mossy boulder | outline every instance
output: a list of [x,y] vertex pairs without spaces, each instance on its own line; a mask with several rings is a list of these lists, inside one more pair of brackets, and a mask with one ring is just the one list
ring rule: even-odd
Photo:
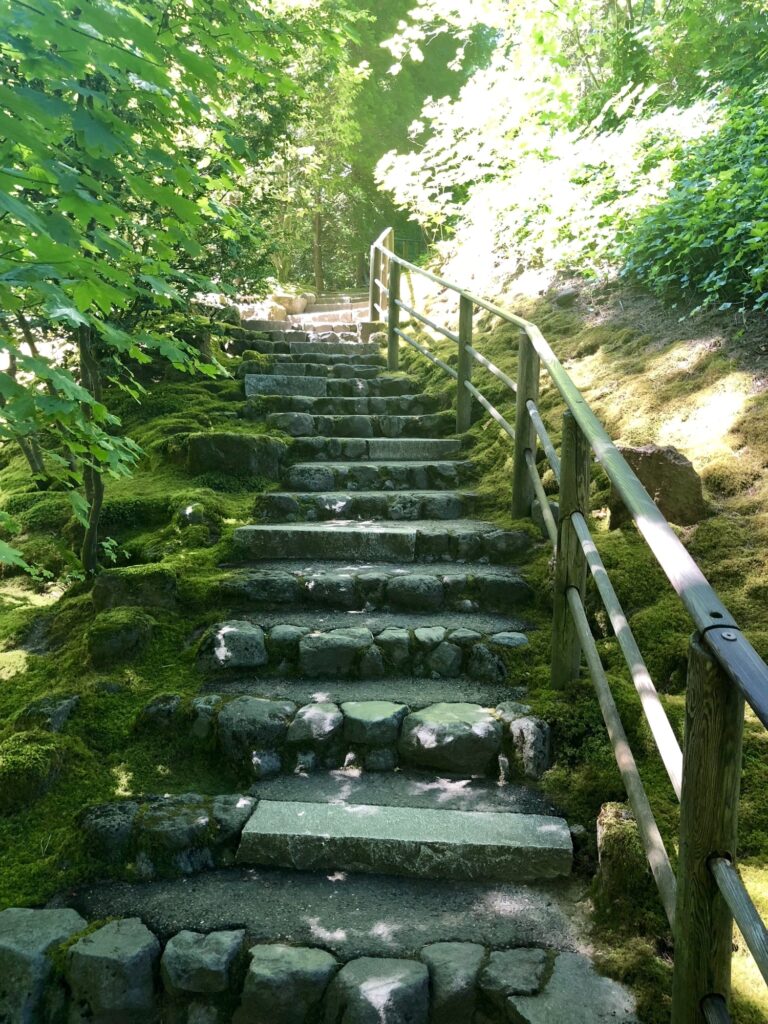
[[0,743],[0,813],[11,813],[24,807],[45,792],[60,770],[64,762],[67,743],[57,736],[40,731],[21,731],[11,735]]
[[125,607],[101,612],[96,616],[87,633],[87,644],[92,663],[97,668],[107,668],[115,663],[133,659],[139,656],[148,646],[156,623],[153,618],[137,608]]
[[606,914],[615,913],[617,906],[625,905],[630,901],[637,904],[648,902],[656,898],[649,866],[645,855],[636,821],[630,809],[624,803],[613,802],[602,805],[597,821],[597,842],[599,867],[595,882],[595,901],[598,912]]
[[92,592],[93,604],[98,612],[121,606],[134,606],[172,608],[176,603],[177,578],[175,573],[166,567],[154,565],[144,565],[105,571],[96,578]]
[[184,449],[187,469],[194,475],[215,472],[254,476],[270,480],[279,480],[281,462],[288,448],[285,444],[270,437],[231,432],[191,433],[185,440]]

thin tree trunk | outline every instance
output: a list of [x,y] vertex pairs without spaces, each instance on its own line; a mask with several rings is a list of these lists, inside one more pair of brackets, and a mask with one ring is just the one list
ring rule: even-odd
[[[35,486],[40,490],[46,490],[50,482],[45,468],[43,456],[37,439],[33,434],[28,437],[17,437],[19,447],[31,470]],[[9,362],[8,375],[15,381],[17,376],[17,365],[15,355],[11,352]],[[0,407],[4,407],[6,403],[4,396],[0,396]]]
[[[81,549],[81,560],[86,574],[93,575],[98,571],[98,548],[99,526],[104,494],[104,485],[102,475],[95,467],[86,466],[84,470],[84,483],[85,497],[89,505],[88,521]],[[94,353],[92,335],[89,327],[81,327],[78,331],[78,345],[83,383],[97,401],[101,401],[102,397],[101,371]],[[84,415],[90,419],[93,411],[86,404],[83,408]]]
[[318,296],[324,291],[324,279],[322,249],[322,215],[318,210],[313,217],[313,254],[314,282],[315,290]]

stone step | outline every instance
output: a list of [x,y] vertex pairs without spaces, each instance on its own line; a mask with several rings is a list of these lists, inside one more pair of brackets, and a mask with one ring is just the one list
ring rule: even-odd
[[371,354],[359,353],[354,355],[354,362],[350,362],[350,356],[343,354],[329,354],[314,350],[310,353],[294,353],[287,351],[272,353],[272,359],[275,364],[292,363],[308,364],[312,366],[328,366],[339,367],[345,370],[359,366],[374,367],[386,367],[386,358],[379,353]]
[[408,565],[337,562],[326,562],[297,566],[291,562],[276,562],[235,569],[222,574],[217,584],[214,600],[230,607],[274,609],[278,607],[303,606],[354,611],[394,610],[424,613],[438,611],[509,613],[532,605],[533,590],[516,569],[478,565],[463,566],[452,563],[413,564]]
[[[66,892],[60,899],[90,920],[137,916],[165,942],[181,929],[199,931],[244,928],[250,943],[284,942],[294,946],[322,946],[346,961],[361,956],[388,957],[416,957],[425,944],[442,941],[480,942],[494,948],[535,947],[571,950],[578,948],[574,909],[578,892],[569,882],[549,883],[545,887],[504,883],[463,882],[382,876],[251,868],[210,871],[179,881],[168,879],[140,883],[104,882],[85,884]],[[426,1024],[426,1020],[416,1018],[413,1024]]]
[[394,522],[383,524],[351,524],[335,521],[281,525],[251,525],[235,529],[232,539],[236,556],[242,559],[283,558],[291,559],[318,558],[400,562],[435,561],[474,561],[486,558],[490,563],[512,565],[530,556],[537,542],[531,530],[506,530],[481,521],[466,520],[452,523],[425,521]]
[[452,460],[422,461],[397,459],[389,461],[371,459],[361,462],[346,462],[322,461],[293,463],[282,480],[288,490],[315,491],[333,489],[346,489],[350,491],[375,490],[402,491],[410,489],[421,490],[438,490],[456,487],[472,479],[474,472],[474,464],[467,460]]
[[250,350],[266,355],[288,354],[301,355],[305,357],[317,355],[332,355],[343,356],[350,360],[357,361],[359,356],[380,356],[381,352],[378,345],[366,342],[321,341],[289,341],[282,339],[266,339],[259,336],[248,340],[245,346],[241,351]]
[[310,492],[290,491],[266,493],[258,499],[257,511],[264,520],[272,522],[301,522],[331,519],[368,520],[372,519],[396,521],[414,519],[456,520],[471,514],[476,503],[476,494],[451,490],[407,490],[395,491],[369,490],[356,492],[348,491]]
[[328,437],[313,437],[299,436],[294,439],[290,454],[296,461],[313,460],[346,461],[360,462],[390,460],[404,462],[431,460],[448,460],[458,457],[462,450],[462,442],[457,439],[435,438],[379,438],[371,439]]
[[201,671],[311,679],[363,679],[405,673],[450,678],[466,673],[470,678],[507,679],[508,668],[500,652],[527,647],[526,623],[506,617],[471,613],[439,612],[425,613],[316,610],[288,609],[255,611],[242,618],[232,618],[210,625],[198,645],[198,663]]
[[495,707],[510,700],[525,700],[524,688],[511,686],[509,682],[503,680],[487,681],[480,679],[388,675],[386,679],[350,680],[325,680],[320,683],[316,680],[288,679],[283,677],[226,679],[218,675],[204,683],[201,693],[226,697],[255,696],[270,700],[287,700],[299,706],[319,701],[340,704],[349,701],[387,700],[406,705],[415,711],[432,704],[452,702],[459,693],[463,700],[486,707]]
[[367,300],[350,300],[348,301],[341,301],[334,300],[324,301],[320,301],[307,307],[302,315],[307,316],[311,316],[318,313],[335,312],[347,312],[353,310],[368,310],[369,306]]
[[284,383],[279,388],[273,383],[277,378],[267,375],[246,375],[245,380],[245,397],[255,399],[255,407],[263,414],[276,413],[284,414],[295,413],[335,417],[365,416],[374,417],[424,416],[436,413],[446,408],[447,396],[436,396],[420,394],[379,396],[339,395],[328,396],[323,394],[325,382],[320,378],[284,378]]
[[420,877],[523,882],[566,877],[571,871],[572,843],[567,823],[561,818],[544,815],[434,810],[425,808],[357,806],[352,813],[345,805],[260,800],[242,833],[236,860],[242,864],[313,870],[368,872]]
[[442,437],[455,432],[455,416],[451,411],[418,415],[400,415],[392,414],[366,415],[362,414],[344,415],[313,415],[307,412],[278,412],[268,413],[266,419],[268,425],[295,437],[313,436],[362,438],[385,437],[393,438],[408,437]]
[[332,388],[344,385],[352,389],[349,393],[370,394],[380,393],[375,390],[367,390],[375,387],[379,379],[389,382],[401,382],[409,386],[404,391],[392,393],[414,393],[418,390],[415,380],[397,376],[382,377],[382,368],[378,366],[345,363],[329,364],[306,362],[275,362],[271,365],[263,365],[252,360],[245,360],[237,370],[237,377],[242,379],[249,373],[297,378],[304,377],[322,378],[330,386],[326,393],[330,394],[347,392],[335,392]]
[[[335,772],[340,785],[351,771],[356,779],[367,773],[391,773],[396,777],[387,792],[400,794],[394,802],[409,804],[409,794],[438,786],[434,777],[424,774],[406,790],[404,770],[446,773],[454,779],[488,778],[504,782],[504,800],[494,809],[521,810],[521,806],[511,807],[508,802],[520,787],[509,786],[509,779],[536,780],[550,767],[550,737],[548,725],[533,715],[530,706],[507,699],[490,708],[469,702],[441,701],[418,708],[379,695],[365,700],[362,691],[341,702],[331,701],[321,688],[305,704],[239,690],[240,684],[226,691],[212,683],[203,695],[186,702],[179,694],[166,694],[151,701],[137,717],[137,732],[159,734],[213,762],[243,786],[287,773],[307,778],[319,772]],[[262,680],[261,691],[272,695],[271,681]],[[359,802],[393,802],[363,799]]]

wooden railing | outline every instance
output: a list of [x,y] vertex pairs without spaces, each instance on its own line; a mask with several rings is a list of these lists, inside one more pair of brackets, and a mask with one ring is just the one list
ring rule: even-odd
[[[512,478],[512,513],[520,518],[530,515],[532,500],[538,497],[546,530],[556,553],[551,678],[552,688],[565,689],[578,675],[585,658],[654,880],[675,939],[671,1024],[728,1022],[733,920],[737,923],[764,979],[768,982],[768,932],[736,869],[737,823],[745,699],[763,725],[768,728],[768,669],[614,444],[536,326],[395,255],[393,232],[388,228],[371,247],[371,318],[386,321],[389,370],[398,370],[401,340],[420,352],[456,381],[456,429],[459,434],[469,429],[474,398],[515,442]],[[688,656],[684,750],[680,747],[589,529],[589,487],[593,456],[602,467],[691,618],[695,630]],[[634,760],[584,608],[587,574],[592,576],[629,669],[655,743],[680,804],[679,852],[675,874]],[[473,346],[473,317],[478,308],[520,328],[517,383]],[[401,299],[402,273],[419,276],[458,296],[458,333],[441,326]],[[548,373],[565,404],[560,455],[555,450],[537,406],[541,368]],[[515,424],[510,424],[471,380],[476,363],[516,394]],[[403,314],[458,345],[457,369],[450,366],[400,327]],[[556,525],[536,467],[539,443],[560,487],[559,519]]]

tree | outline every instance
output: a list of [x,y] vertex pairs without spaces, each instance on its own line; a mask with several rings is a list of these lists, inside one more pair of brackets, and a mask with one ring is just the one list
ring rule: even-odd
[[260,240],[249,216],[224,197],[235,192],[247,173],[247,147],[239,132],[238,108],[257,105],[265,117],[301,92],[292,66],[307,39],[332,54],[342,52],[347,15],[321,0],[303,4],[257,2],[241,4],[89,0],[19,0],[0,17],[0,106],[6,119],[0,148],[0,345],[8,366],[0,379],[0,437],[19,443],[36,481],[67,489],[85,531],[81,555],[87,573],[98,567],[98,528],[105,474],[128,474],[140,453],[104,405],[105,382],[141,396],[134,368],[159,356],[178,370],[214,374],[220,371],[190,345],[148,325],[148,308],[184,308],[195,291],[211,289],[204,240],[212,235],[234,241]]

